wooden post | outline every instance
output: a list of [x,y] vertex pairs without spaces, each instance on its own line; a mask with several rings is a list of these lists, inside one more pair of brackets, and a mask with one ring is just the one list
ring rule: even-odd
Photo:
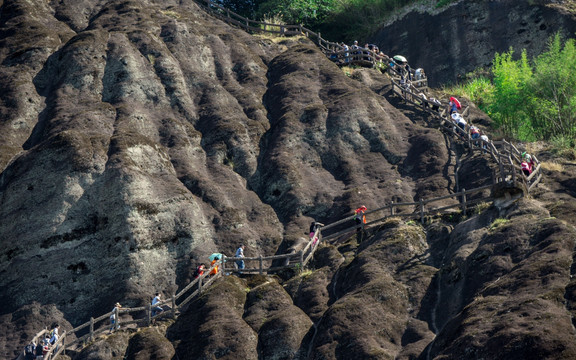
[[225,262],[226,256],[224,255],[223,254],[221,262],[221,266],[219,266],[219,270],[224,272],[225,274],[225,266],[226,260]]
[[302,250],[301,249],[299,256],[300,254],[300,271],[302,271],[304,266],[304,254]]
[[262,275],[263,273],[263,261],[261,253],[259,256],[259,274]]
[[498,152],[498,163],[502,180],[503,183],[506,179],[506,175],[504,171],[504,168],[502,162],[502,154]]
[[455,190],[457,193],[459,188],[458,175],[458,169],[457,167],[454,174],[455,182]]
[[421,222],[423,225],[424,221],[424,202],[422,198],[420,198],[420,208]]
[[462,211],[465,215],[466,209],[466,201],[467,203],[466,196],[466,190],[464,187],[462,190]]
[[228,19],[229,17],[230,19],[230,13],[229,9],[226,9]]
[[284,36],[285,34],[285,30],[286,32],[285,27],[286,26],[282,26],[280,27],[281,31],[281,35]]
[[146,312],[147,320],[147,325],[150,326],[152,321],[152,317],[151,315],[152,313],[151,308],[151,304],[149,304],[148,303]]
[[318,31],[318,44],[321,45],[321,39],[322,41],[321,35],[320,31],[319,33]]
[[94,319],[92,316],[90,319],[90,335],[89,337],[91,342],[94,341]]
[[176,303],[176,296],[174,293],[172,296],[172,318],[175,319],[176,319],[176,312],[177,308]]
[[391,201],[390,208],[390,215],[393,216],[395,212],[394,209],[394,201]]
[[299,30],[302,35],[303,32],[302,27],[303,27],[301,23],[299,26]]

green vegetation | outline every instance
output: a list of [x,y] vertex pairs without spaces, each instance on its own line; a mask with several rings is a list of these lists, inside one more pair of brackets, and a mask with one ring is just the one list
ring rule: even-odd
[[502,136],[526,141],[545,140],[550,141],[558,149],[576,149],[576,78],[572,75],[576,66],[576,43],[574,39],[568,39],[563,43],[560,35],[556,34],[548,42],[548,50],[530,61],[523,50],[518,60],[513,59],[514,49],[502,54],[496,54],[490,74],[471,74],[473,79],[455,89],[455,93],[469,98],[490,115]]
[[489,202],[480,202],[482,203],[478,203],[474,209],[474,213],[479,214],[480,214],[491,207],[493,205]]
[[498,218],[490,225],[489,230],[493,231],[507,224],[510,221],[507,219],[502,218]]
[[[264,21],[271,18],[281,19],[285,24],[294,25],[301,24],[315,31],[320,31],[324,38],[334,41],[342,41],[351,42],[354,38],[362,41],[366,34],[372,33],[381,25],[382,21],[399,9],[408,5],[419,2],[416,0],[239,0],[222,0],[218,2],[223,6],[247,18]],[[456,0],[438,0],[434,6],[438,8],[454,3]]]
[[336,6],[336,2],[332,0],[268,0],[260,4],[257,11],[258,18],[269,17],[275,15],[281,15],[284,20],[289,24],[304,24],[312,26],[321,23],[333,13]]

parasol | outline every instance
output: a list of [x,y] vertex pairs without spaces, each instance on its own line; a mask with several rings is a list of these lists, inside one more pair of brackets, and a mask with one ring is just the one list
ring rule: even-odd
[[214,253],[209,256],[209,260],[212,261],[217,257],[221,260],[222,260],[223,256],[221,253]]
[[403,56],[399,55],[395,55],[393,58],[395,61],[405,63],[407,62],[407,59]]
[[450,97],[450,101],[456,105],[457,109],[461,109],[461,105],[457,98],[453,97]]

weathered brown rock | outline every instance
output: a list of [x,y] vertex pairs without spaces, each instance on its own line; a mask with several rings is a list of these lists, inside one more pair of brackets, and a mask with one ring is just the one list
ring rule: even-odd
[[459,1],[439,10],[425,5],[418,4],[400,16],[395,16],[395,21],[385,25],[373,35],[368,37],[368,42],[375,43],[387,54],[391,56],[398,54],[406,56],[411,66],[424,68],[429,77],[429,82],[433,87],[448,82],[453,82],[480,67],[489,66],[493,60],[496,52],[500,53],[507,52],[512,46],[517,54],[526,49],[529,57],[536,56],[546,49],[547,41],[557,32],[571,38],[576,31],[576,18],[573,14],[562,9],[562,3],[549,1],[527,2],[526,1],[501,1]]
[[125,359],[126,350],[127,350],[130,338],[130,332],[118,331],[110,335],[98,339],[92,344],[83,350],[75,359],[84,360],[94,360],[98,359],[107,360],[116,360]]
[[[269,40],[245,33],[209,16],[193,2],[113,1],[48,2],[12,0],[2,2],[1,17],[0,90],[0,291],[3,357],[11,357],[40,329],[58,320],[66,331],[110,310],[117,300],[125,306],[146,305],[157,290],[167,298],[189,282],[194,266],[216,251],[231,255],[240,243],[246,244],[246,256],[270,255],[304,247],[311,218],[327,223],[347,216],[361,203],[371,210],[393,202],[411,202],[485,184],[492,165],[486,155],[466,154],[462,144],[452,143],[429,123],[430,118],[391,95],[389,79],[377,72],[362,68],[348,77],[306,39]],[[575,301],[571,249],[575,240],[569,211],[574,198],[573,169],[567,166],[563,173],[552,173],[532,200],[521,200],[513,210],[498,207],[445,217],[451,223],[434,223],[426,227],[392,218],[368,230],[366,239],[359,244],[351,233],[320,249],[308,269],[291,279],[227,276],[217,281],[174,322],[138,331],[129,328],[98,339],[76,357],[81,359],[160,358],[198,359],[315,358],[458,358],[481,347],[499,348],[503,340],[551,358],[572,354],[575,335],[569,327]],[[487,127],[490,120],[473,108],[469,120]],[[489,229],[498,216],[510,220],[503,228]],[[462,346],[476,330],[482,333],[475,344]],[[541,331],[525,331],[523,321],[543,327]],[[563,333],[552,339],[556,330],[544,320],[549,316]],[[454,172],[457,158],[462,161],[457,178]],[[550,194],[561,191],[562,205]],[[493,318],[495,301],[502,316]]]
[[144,360],[148,359],[167,360],[172,359],[175,353],[175,349],[168,339],[165,336],[165,330],[161,327],[154,327],[143,330],[131,337],[127,353],[126,359],[133,360]]

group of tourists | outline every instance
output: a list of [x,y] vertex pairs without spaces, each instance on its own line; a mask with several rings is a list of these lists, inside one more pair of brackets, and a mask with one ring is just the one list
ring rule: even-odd
[[[54,347],[57,342],[59,338],[59,331],[60,325],[55,323],[52,327],[51,331],[47,333],[43,339],[39,340],[38,344],[34,341],[24,347],[24,356],[25,360],[43,360],[50,350]],[[53,350],[55,353],[58,349],[57,345]]]
[[382,64],[388,57],[374,44],[370,44],[366,43],[363,47],[359,45],[358,41],[356,39],[351,46],[349,46],[343,42],[339,44],[341,50],[333,49],[329,55],[330,59],[341,64],[345,64],[356,61],[361,61],[374,62]]

